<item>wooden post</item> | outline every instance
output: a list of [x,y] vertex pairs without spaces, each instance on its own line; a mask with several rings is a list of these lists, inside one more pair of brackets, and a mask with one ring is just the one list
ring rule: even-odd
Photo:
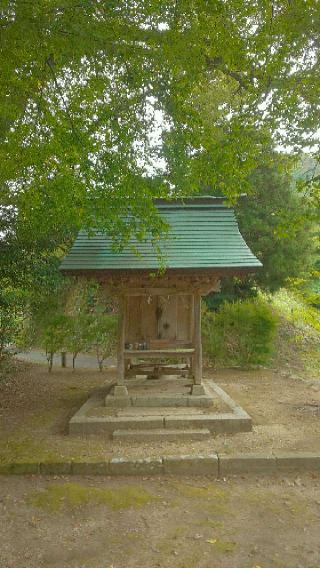
[[201,328],[201,296],[198,292],[194,296],[194,332],[193,339],[195,352],[193,357],[194,383],[195,383],[192,388],[192,394],[199,395],[204,394],[204,390],[202,384],[202,351]]
[[114,395],[119,396],[127,396],[128,392],[126,386],[124,385],[125,373],[124,347],[125,341],[126,317],[126,309],[127,299],[123,296],[119,296],[119,309],[118,332],[118,339],[117,362],[117,384],[114,388]]

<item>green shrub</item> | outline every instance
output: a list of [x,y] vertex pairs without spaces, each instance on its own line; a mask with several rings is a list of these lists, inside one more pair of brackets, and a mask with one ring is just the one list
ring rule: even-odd
[[45,326],[41,330],[40,336],[39,338],[40,344],[45,350],[48,363],[48,369],[51,373],[53,364],[53,357],[55,353],[65,350],[65,346],[70,326],[70,318],[64,314],[56,314],[48,319]]
[[68,331],[65,342],[65,346],[66,350],[72,354],[72,366],[74,370],[75,364],[76,358],[80,352],[84,352],[90,349],[91,332],[92,318],[90,314],[83,313],[79,313],[73,316],[69,316],[69,322]]
[[277,318],[267,303],[258,298],[254,300],[246,300],[233,303],[224,303],[217,312],[211,312],[204,306],[203,313],[203,341],[204,355],[215,364],[246,367],[254,365],[267,363],[273,353],[274,340],[277,328]]
[[99,314],[95,313],[91,315],[91,322],[88,336],[90,345],[94,350],[96,354],[99,370],[102,371],[103,367],[103,363],[106,358],[113,355],[115,351],[117,340],[117,327],[118,319],[116,315],[112,314]]
[[278,292],[271,296],[264,295],[269,300],[273,307],[279,314],[287,320],[292,322],[301,332],[308,335],[313,332],[320,333],[320,315],[319,310],[309,305],[308,304],[302,294],[297,291],[293,291],[285,289],[280,289]]

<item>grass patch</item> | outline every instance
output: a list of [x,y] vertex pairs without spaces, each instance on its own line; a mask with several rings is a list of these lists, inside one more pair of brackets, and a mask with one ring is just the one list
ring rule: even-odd
[[57,454],[49,450],[45,446],[38,442],[36,443],[28,438],[24,438],[20,436],[18,437],[10,437],[6,440],[0,442],[0,464],[4,465],[12,463],[30,463],[46,461],[59,461]]
[[310,350],[303,355],[302,358],[303,361],[306,369],[313,377],[314,378],[319,378],[320,360],[320,346],[316,349]]
[[195,498],[211,499],[213,498],[223,500],[227,498],[226,492],[222,490],[215,485],[205,486],[196,486],[189,484],[177,482],[172,482],[171,485],[182,495],[186,497]]
[[41,490],[34,492],[27,498],[27,502],[33,506],[52,512],[56,512],[64,508],[74,508],[89,504],[104,505],[109,507],[113,510],[142,507],[159,499],[139,486],[126,486],[116,489],[105,489],[85,486],[78,483],[66,483],[64,484],[51,484],[45,490]]
[[173,482],[171,484],[178,493],[184,497],[197,500],[201,499],[202,503],[200,504],[208,510],[212,510],[216,512],[222,513],[226,511],[226,505],[229,500],[229,496],[226,492],[219,488],[214,484],[207,486],[196,486],[189,484],[178,482]]
[[57,406],[56,408],[51,408],[28,417],[24,421],[24,431],[27,427],[28,430],[44,429],[48,429],[52,427],[55,423],[61,416],[61,407]]
[[224,541],[217,538],[213,538],[215,539],[211,539],[207,540],[207,543],[211,544],[216,549],[214,550],[222,554],[228,554],[233,553],[236,546],[236,543],[231,541]]
[[268,297],[272,305],[276,308],[277,312],[288,320],[293,322],[304,335],[309,331],[320,333],[320,325],[319,310],[316,309],[307,304],[302,296],[289,290],[281,289],[276,294]]

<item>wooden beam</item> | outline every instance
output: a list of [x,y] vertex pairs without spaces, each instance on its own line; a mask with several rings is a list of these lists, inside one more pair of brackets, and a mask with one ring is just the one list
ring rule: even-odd
[[140,296],[144,295],[149,296],[164,296],[169,295],[167,296],[176,295],[188,295],[191,293],[187,290],[183,291],[180,287],[167,287],[151,288],[153,287],[145,288],[131,288],[128,284],[127,287],[122,290],[125,295],[132,296]]

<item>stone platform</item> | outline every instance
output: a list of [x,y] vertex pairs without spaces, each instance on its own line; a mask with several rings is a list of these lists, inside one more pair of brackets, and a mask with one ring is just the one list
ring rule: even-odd
[[126,385],[128,392],[128,397],[114,397],[112,386],[95,392],[71,419],[69,423],[69,433],[81,435],[103,435],[116,440],[148,441],[153,440],[173,440],[184,439],[196,440],[208,438],[214,434],[233,433],[252,430],[252,424],[251,417],[239,406],[217,385],[211,381],[203,381],[204,393],[199,395],[190,394],[191,383],[185,379],[172,377],[155,381],[144,379],[127,380]]
[[163,376],[159,379],[151,380],[144,376],[138,378],[127,380],[125,386],[116,386],[110,389],[105,398],[105,406],[120,408],[131,406],[136,407],[207,407],[218,406],[219,400],[215,394],[207,390],[205,386],[201,385],[194,385],[191,380],[175,375]]

